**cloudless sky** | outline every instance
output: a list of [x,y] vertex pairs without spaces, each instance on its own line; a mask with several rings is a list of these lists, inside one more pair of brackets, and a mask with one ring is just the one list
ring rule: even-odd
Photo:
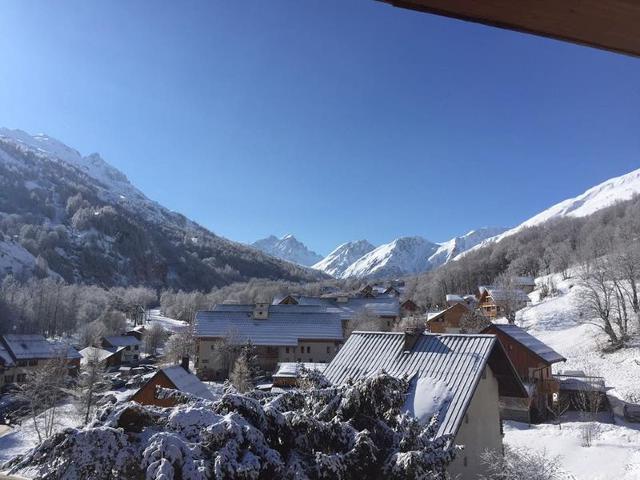
[[602,181],[640,167],[640,59],[396,8],[371,0],[168,1],[0,0],[0,125],[53,136],[86,154],[97,151],[151,198],[231,239],[247,242],[272,234],[292,233],[323,255],[344,241],[366,238],[377,245],[403,235],[421,235],[438,242],[480,226],[513,226],[545,208]]

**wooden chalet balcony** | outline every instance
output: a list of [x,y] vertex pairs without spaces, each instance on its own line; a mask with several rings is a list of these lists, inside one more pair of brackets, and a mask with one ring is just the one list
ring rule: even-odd
[[537,380],[536,383],[537,392],[543,394],[551,394],[559,392],[559,384],[558,380],[554,379],[545,379],[541,380]]

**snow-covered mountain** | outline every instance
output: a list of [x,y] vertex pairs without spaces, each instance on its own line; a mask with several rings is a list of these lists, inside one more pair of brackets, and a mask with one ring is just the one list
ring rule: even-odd
[[257,241],[250,245],[267,254],[287,261],[306,266],[310,266],[321,260],[322,256],[308,249],[303,243],[298,240],[292,234],[288,234],[279,239],[273,235]]
[[473,230],[462,236],[456,237],[441,244],[434,254],[428,260],[430,270],[431,269],[438,267],[450,261],[458,255],[472,248],[487,239],[505,232],[508,229],[499,227],[484,227],[476,230]]
[[486,239],[467,251],[459,254],[459,256],[487,245],[501,240],[517,233],[526,228],[536,226],[552,220],[568,217],[582,217],[590,215],[602,209],[621,201],[629,200],[636,195],[640,194],[640,168],[627,174],[607,180],[577,196],[563,201],[537,214],[519,225],[500,234]]
[[58,275],[68,281],[105,285],[146,285],[158,288],[174,288],[206,290],[236,281],[257,277],[309,280],[321,278],[321,273],[272,258],[252,248],[220,237],[180,214],[172,212],[148,198],[128,181],[127,177],[96,154],[85,156],[55,139],[43,134],[31,135],[23,131],[0,128],[0,278],[9,273],[25,277],[40,272]]
[[422,272],[428,269],[428,258],[438,249],[438,245],[423,238],[417,237],[402,237],[380,246],[358,259],[347,268],[342,275],[343,278],[354,277],[390,277]]
[[351,264],[370,252],[376,248],[366,240],[359,240],[345,243],[340,245],[319,262],[311,267],[322,271],[336,278],[342,278],[344,273]]

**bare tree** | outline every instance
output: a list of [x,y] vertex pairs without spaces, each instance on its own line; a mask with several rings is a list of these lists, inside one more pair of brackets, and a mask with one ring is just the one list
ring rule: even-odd
[[42,363],[28,373],[25,382],[20,385],[20,395],[28,402],[30,415],[40,442],[52,435],[55,427],[57,415],[57,406],[64,394],[67,377],[67,365],[66,352],[62,352],[57,357]]
[[172,362],[177,362],[186,357],[191,357],[195,352],[195,344],[196,342],[194,328],[192,324],[189,327],[182,331],[175,333],[168,338],[165,344],[165,357]]
[[497,277],[495,282],[496,288],[495,295],[499,297],[493,299],[502,310],[506,319],[512,324],[516,321],[516,312],[526,305],[526,295],[521,289],[517,281],[515,276],[506,273]]
[[355,314],[347,323],[345,334],[348,337],[352,332],[360,330],[361,331],[387,331],[391,329],[392,325],[387,325],[388,320],[382,318],[367,309],[363,309]]
[[539,453],[529,450],[512,448],[505,445],[504,454],[487,449],[481,456],[482,462],[486,469],[488,475],[479,475],[480,480],[559,480],[564,477],[564,473],[561,468],[561,462],[558,456],[551,457],[547,455],[546,451]]
[[99,345],[101,339],[106,333],[106,329],[103,323],[99,321],[95,321],[84,325],[80,328],[78,332],[79,336],[79,342],[82,347],[93,346]]
[[579,272],[580,284],[583,288],[583,293],[579,299],[580,303],[578,307],[583,315],[584,323],[594,325],[600,329],[607,335],[612,346],[616,348],[622,344],[622,339],[615,330],[612,321],[612,316],[615,308],[616,296],[615,287],[612,281],[612,273],[609,262],[603,258],[586,261],[581,265]]
[[460,320],[460,333],[479,333],[491,324],[490,320],[485,316],[480,308],[471,310],[463,315]]
[[239,393],[244,393],[250,390],[253,386],[251,380],[252,376],[249,361],[246,355],[240,354],[236,360],[230,376],[230,381]]
[[145,349],[146,354],[155,355],[158,349],[162,346],[165,341],[167,335],[163,327],[156,323],[145,329],[143,337]]
[[98,394],[106,390],[108,385],[104,378],[104,374],[106,366],[104,361],[100,359],[99,352],[93,349],[89,354],[85,363],[81,369],[78,381],[76,395],[80,412],[83,416],[85,426],[89,421],[94,410]]

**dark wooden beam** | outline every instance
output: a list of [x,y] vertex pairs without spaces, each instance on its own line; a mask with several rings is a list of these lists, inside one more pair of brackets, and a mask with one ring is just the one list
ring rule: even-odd
[[379,0],[396,6],[497,27],[533,34],[630,55],[640,57],[640,0]]

